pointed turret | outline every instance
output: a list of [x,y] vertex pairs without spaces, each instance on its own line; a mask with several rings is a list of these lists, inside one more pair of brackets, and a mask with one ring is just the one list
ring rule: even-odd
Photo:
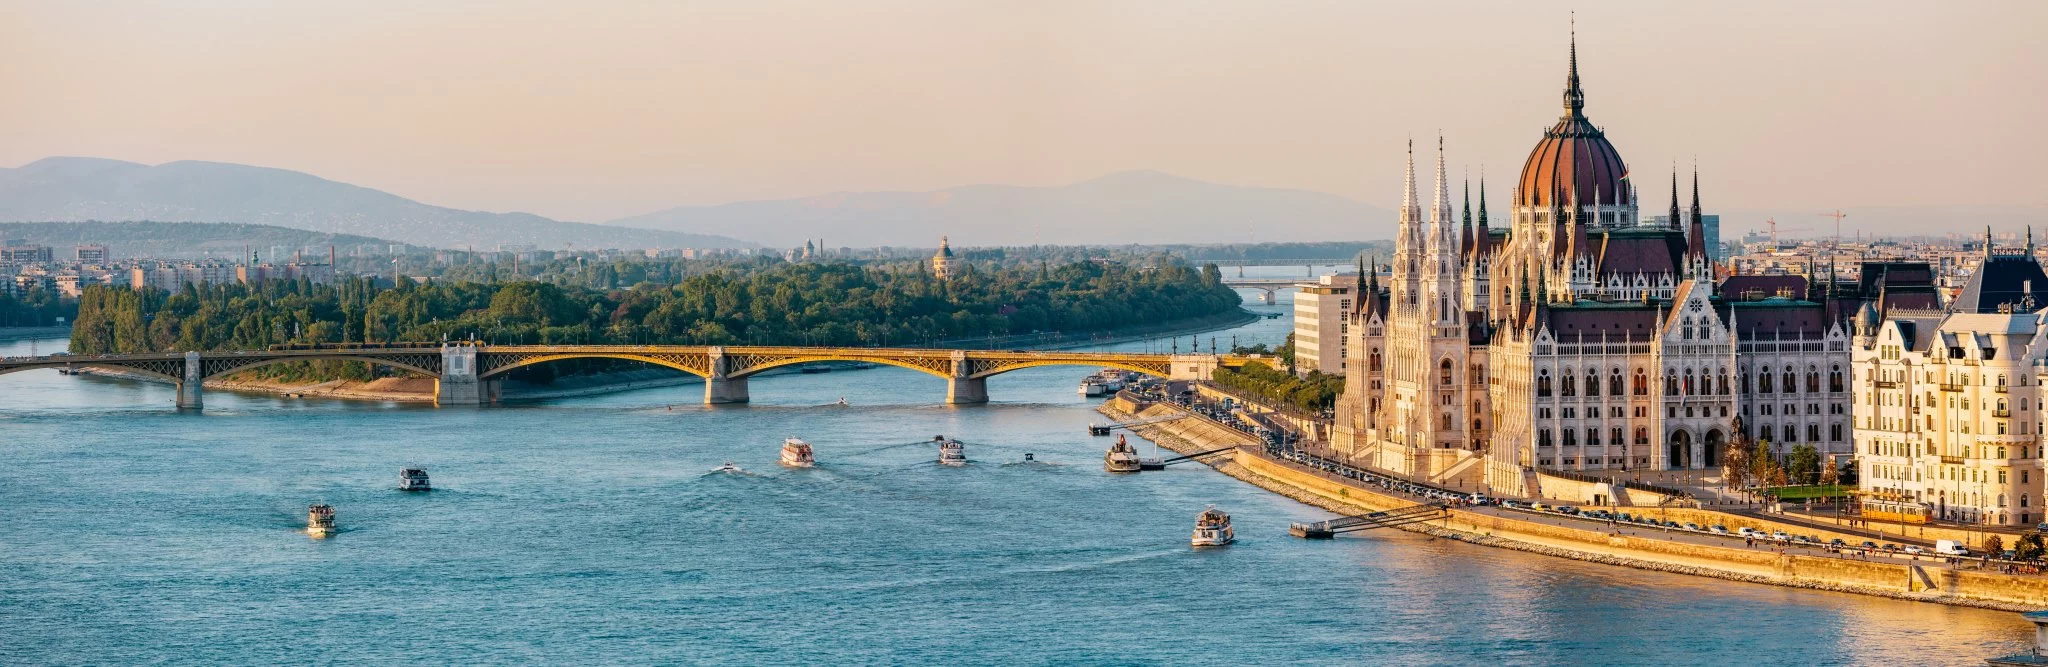
[[1675,162],[1671,174],[1671,196],[1667,224],[1672,229],[1681,229],[1679,190],[1676,175]]
[[1692,204],[1690,212],[1690,228],[1688,232],[1688,257],[1701,262],[1705,262],[1708,255],[1699,196],[1698,174],[1696,167],[1693,174],[1693,191]]
[[1569,71],[1567,85],[1563,95],[1564,108],[1567,118],[1575,119],[1583,118],[1584,96],[1580,83],[1576,54],[1575,16],[1572,22],[1571,38],[1570,42]]
[[1464,202],[1462,216],[1460,254],[1467,256],[1471,255],[1475,249],[1470,184],[1467,180],[1463,187]]

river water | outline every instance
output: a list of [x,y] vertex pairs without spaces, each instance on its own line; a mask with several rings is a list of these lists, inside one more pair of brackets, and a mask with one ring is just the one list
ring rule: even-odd
[[[176,414],[170,387],[35,371],[0,378],[0,664],[338,662],[758,663],[1591,664],[1980,664],[1983,657],[2021,650],[2030,630],[2015,614],[1729,582],[1580,563],[1387,530],[1318,543],[1288,538],[1286,523],[1330,516],[1195,465],[1122,477],[1100,471],[1105,439],[1087,437],[1084,425],[1101,419],[1074,390],[1081,368],[1032,368],[992,379],[989,406],[945,407],[943,382],[909,370],[886,368],[754,379],[751,406],[701,407],[701,387],[674,387],[481,410],[209,393],[204,414]],[[1186,544],[1194,515],[1209,503],[1232,513],[1242,541],[1222,550],[1194,551]],[[776,467],[777,446],[788,435],[813,441],[821,466],[807,471]],[[311,502],[333,503],[342,532],[313,541],[300,532]],[[937,433],[965,439],[972,466],[939,468],[928,440]],[[394,491],[398,468],[427,467],[438,490],[419,495]],[[1215,335],[1276,343],[1288,325],[1282,318]],[[63,341],[0,342],[0,355],[59,350]],[[1164,340],[1118,345],[1121,349],[1166,349]],[[730,460],[747,474],[708,473]]]

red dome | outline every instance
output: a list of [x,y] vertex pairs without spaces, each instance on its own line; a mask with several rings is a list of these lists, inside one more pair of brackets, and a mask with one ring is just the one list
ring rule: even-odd
[[1622,179],[1628,170],[1614,147],[1583,113],[1584,98],[1579,85],[1574,44],[1568,84],[1564,94],[1565,113],[1532,151],[1523,169],[1515,194],[1515,203],[1520,206],[1548,206],[1558,203],[1570,204],[1575,186],[1580,205],[1591,206],[1596,199],[1604,205],[1629,204],[1630,198]]

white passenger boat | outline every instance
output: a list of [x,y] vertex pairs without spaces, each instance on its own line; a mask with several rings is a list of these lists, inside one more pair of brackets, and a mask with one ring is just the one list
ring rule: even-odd
[[793,437],[786,439],[781,451],[780,460],[782,465],[792,467],[812,467],[815,463],[812,447],[809,443]]
[[1112,393],[1123,390],[1131,378],[1127,377],[1126,373],[1120,369],[1110,368],[1104,368],[1097,375],[1103,382],[1107,391]]
[[1198,516],[1191,539],[1191,544],[1196,547],[1224,546],[1234,542],[1234,532],[1230,524],[1230,519],[1227,514],[1210,506]]
[[1077,394],[1087,397],[1096,397],[1103,396],[1111,392],[1103,378],[1098,375],[1091,374],[1082,380],[1077,389]]
[[309,507],[306,533],[310,536],[316,538],[325,538],[336,532],[334,509],[328,504],[314,504]]
[[1104,469],[1109,472],[1116,473],[1125,473],[1138,472],[1141,468],[1137,451],[1120,435],[1117,441],[1106,453],[1104,459]]
[[956,439],[948,439],[941,442],[939,446],[939,453],[938,464],[952,466],[964,466],[969,462],[964,454],[964,443]]
[[406,491],[431,491],[430,478],[425,470],[420,468],[403,468],[399,476],[399,490]]

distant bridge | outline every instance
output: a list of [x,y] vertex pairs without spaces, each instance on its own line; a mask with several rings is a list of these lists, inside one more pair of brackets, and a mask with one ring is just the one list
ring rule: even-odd
[[903,367],[940,377],[948,381],[947,404],[987,403],[986,381],[991,376],[1026,368],[1055,365],[1112,367],[1173,379],[1207,379],[1218,366],[1240,367],[1248,358],[1226,355],[882,348],[629,345],[491,345],[464,343],[400,343],[385,345],[340,345],[254,351],[175,352],[81,356],[59,355],[0,359],[0,375],[43,368],[97,368],[134,372],[178,385],[178,408],[201,409],[204,381],[277,363],[319,360],[355,361],[396,368],[435,378],[438,405],[481,405],[498,401],[502,376],[516,368],[569,359],[622,359],[679,370],[706,379],[706,404],[741,403],[749,401],[747,378],[766,370],[798,364],[832,361],[864,362]]
[[1220,266],[1350,266],[1357,261],[1357,256],[1340,258],[1308,259],[1188,259],[1188,263],[1192,265],[1214,264]]
[[1232,288],[1253,289],[1263,290],[1263,302],[1268,305],[1276,303],[1276,293],[1280,291],[1292,290],[1302,283],[1309,281],[1302,279],[1248,278],[1225,278],[1222,283]]

